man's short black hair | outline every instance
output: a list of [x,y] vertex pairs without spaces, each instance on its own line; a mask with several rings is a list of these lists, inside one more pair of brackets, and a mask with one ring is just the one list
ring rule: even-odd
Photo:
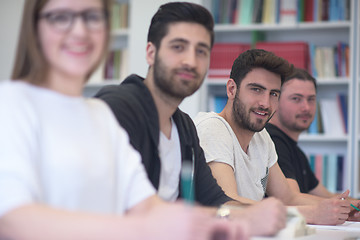
[[211,40],[211,48],[214,41],[214,23],[213,18],[211,14],[207,9],[200,5],[194,3],[184,2],[171,2],[161,5],[158,10],[153,17],[149,28],[147,41],[153,43],[157,49],[158,47],[159,49],[162,38],[168,33],[168,28],[170,24],[180,22],[196,23],[200,24],[206,28],[210,34]]

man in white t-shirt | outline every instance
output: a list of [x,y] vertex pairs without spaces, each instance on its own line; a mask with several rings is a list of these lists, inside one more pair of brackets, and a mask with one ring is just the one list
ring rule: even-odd
[[298,209],[305,217],[308,223],[319,224],[340,224],[346,220],[350,211],[350,203],[346,200],[340,200],[347,197],[350,192],[347,191],[340,195],[330,199],[323,199],[291,190],[277,162],[277,155],[273,142],[264,127],[276,111],[282,83],[285,77],[292,72],[292,66],[285,60],[265,50],[253,49],[240,54],[233,64],[230,77],[226,85],[228,100],[226,105],[221,113],[199,113],[195,120],[195,124],[197,128],[201,146],[205,153],[205,157],[215,178],[227,195],[244,203],[253,203],[262,199],[267,195],[279,198],[287,205],[299,205]]

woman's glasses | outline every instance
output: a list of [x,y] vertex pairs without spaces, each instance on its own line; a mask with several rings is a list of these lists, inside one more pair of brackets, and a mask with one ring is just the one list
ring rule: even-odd
[[68,10],[57,10],[43,13],[39,15],[39,19],[43,18],[47,20],[47,22],[57,30],[61,32],[68,32],[72,28],[75,18],[80,17],[83,21],[88,30],[92,31],[96,31],[103,30],[106,25],[107,14],[104,10],[96,9],[89,9],[84,11],[76,12]]

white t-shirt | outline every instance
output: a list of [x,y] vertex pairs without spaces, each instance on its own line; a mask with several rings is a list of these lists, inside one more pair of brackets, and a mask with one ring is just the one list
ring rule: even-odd
[[249,144],[247,154],[243,151],[238,141],[236,136],[231,127],[226,120],[214,112],[204,113],[203,112],[198,114],[194,120],[198,133],[200,144],[205,153],[205,157],[207,162],[213,161],[228,164],[233,168],[236,181],[238,194],[240,196],[255,200],[261,200],[264,196],[266,189],[267,179],[269,169],[277,162],[277,156],[275,147],[268,133],[265,129],[259,132],[255,133]]
[[161,164],[160,179],[158,191],[158,195],[165,201],[174,201],[178,198],[179,192],[179,184],[181,165],[181,158],[180,141],[176,125],[173,120],[172,123],[171,136],[169,140],[160,130],[159,152]]
[[0,85],[0,217],[7,212],[22,205],[33,203],[45,204],[52,207],[70,210],[76,210],[103,213],[121,213],[156,193],[149,181],[142,165],[139,153],[130,146],[127,133],[119,126],[108,106],[99,99],[86,99],[82,97],[69,97],[47,89],[34,86],[24,82],[7,81]]

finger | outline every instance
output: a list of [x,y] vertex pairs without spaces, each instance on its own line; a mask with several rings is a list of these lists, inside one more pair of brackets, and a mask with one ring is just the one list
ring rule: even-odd
[[349,213],[343,213],[339,216],[341,216],[341,219],[345,219],[345,220],[349,217]]
[[350,205],[351,203],[347,200],[336,200],[337,204],[339,204],[339,206],[344,207],[349,207],[350,209]]
[[354,209],[351,207],[351,203],[349,201],[345,200],[344,201],[340,201],[340,206],[344,209],[348,209],[349,213],[350,212]]
[[345,223],[346,220],[341,220],[339,219],[336,224],[338,225],[341,224]]
[[339,195],[338,196],[339,199],[344,200],[349,196],[350,191],[348,190],[345,191]]

